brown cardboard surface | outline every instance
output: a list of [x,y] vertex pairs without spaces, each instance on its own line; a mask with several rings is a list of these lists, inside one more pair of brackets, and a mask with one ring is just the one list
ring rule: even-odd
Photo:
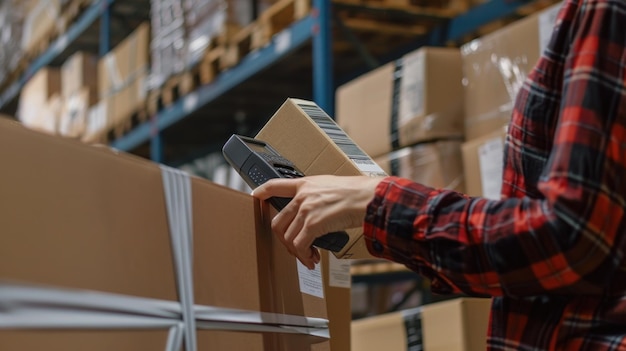
[[[0,238],[0,279],[69,288],[84,289],[168,300],[178,300],[161,174],[158,165],[133,156],[117,153],[106,148],[92,147],[67,139],[57,138],[31,131],[12,121],[0,120],[0,157],[7,167],[0,185],[0,220],[3,234]],[[278,247],[262,218],[258,204],[249,194],[235,191],[198,178],[191,178],[194,234],[193,261],[194,294],[195,304],[301,315],[323,318],[327,317],[325,300],[299,294],[295,259],[284,252],[273,249]],[[301,350],[325,350],[328,340],[308,337],[293,338],[256,334],[237,336],[232,333],[214,333],[212,338],[202,337],[210,345],[241,345],[241,350],[263,349],[258,345],[272,339],[291,345],[295,342]],[[142,340],[132,344],[143,350]],[[115,339],[112,343],[125,342]]]
[[539,44],[538,15],[533,15],[516,22],[495,32],[464,45],[461,49],[465,82],[465,133],[467,141],[490,133],[509,123],[514,100],[527,75],[536,63],[540,55]]
[[491,305],[491,299],[467,298],[462,298],[424,306],[422,310],[422,325],[425,351],[482,351],[486,349],[487,330]]
[[378,164],[389,174],[405,178],[436,188],[444,188],[464,192],[464,188],[463,165],[461,155],[461,141],[439,141],[430,143],[420,144],[411,147],[407,147],[373,159]]
[[65,61],[61,68],[61,78],[62,96],[67,98],[78,92],[82,89],[87,88],[90,93],[89,100],[89,107],[97,102],[98,76],[98,61],[97,57],[85,52],[76,52]]
[[[473,140],[463,143],[462,148],[463,165],[464,169],[466,193],[471,196],[483,196],[482,181],[480,166],[479,148],[487,142],[495,138],[498,138],[504,141],[506,136],[506,132],[504,128],[493,132]],[[502,163],[502,160],[496,160],[492,161]],[[494,179],[494,181],[502,181],[499,179]]]
[[[408,146],[415,143],[442,138],[463,137],[463,95],[461,57],[458,49],[442,48],[423,48],[403,57],[403,67],[409,67],[406,62],[413,62],[403,79],[408,85],[400,89],[394,87],[394,78],[396,63],[391,63],[378,68],[338,88],[337,93],[337,122],[364,151],[373,157],[380,156],[393,150],[392,119],[397,119],[398,127],[398,147]],[[397,116],[391,117],[394,103],[394,90],[398,96],[399,105],[405,106]]]
[[[410,325],[411,333],[417,332],[417,337],[421,336],[422,340],[421,345],[424,351],[482,351],[486,349],[486,337],[491,303],[491,299],[465,298],[458,299],[425,305],[418,309],[414,309],[371,317],[353,321],[351,326],[352,344],[354,351],[376,351],[380,350],[409,351],[408,344],[411,343],[413,347],[417,346],[416,335],[412,335],[410,341],[406,320],[421,320],[418,326]],[[421,333],[418,329],[421,325]]]

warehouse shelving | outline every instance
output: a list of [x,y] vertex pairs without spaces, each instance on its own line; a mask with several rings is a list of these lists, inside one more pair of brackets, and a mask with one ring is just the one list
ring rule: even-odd
[[149,11],[149,0],[118,1],[114,0],[94,0],[68,28],[66,32],[62,33],[52,41],[46,50],[40,55],[31,60],[14,82],[7,82],[0,94],[0,111],[11,114],[15,112],[20,91],[36,72],[47,66],[59,66],[73,53],[80,50],[96,53],[102,56],[131,32],[139,23],[148,19]]
[[[200,86],[191,93],[181,97],[171,106],[160,110],[146,122],[137,126],[110,144],[115,148],[148,157],[155,161],[176,164],[208,151],[216,150],[226,137],[234,132],[252,132],[266,121],[285,98],[290,96],[312,99],[332,115],[334,108],[334,95],[335,87],[381,64],[395,59],[408,52],[425,45],[439,46],[458,42],[483,25],[513,14],[520,8],[538,0],[492,0],[471,8],[466,12],[452,18],[428,14],[413,14],[409,11],[382,9],[360,4],[331,4],[331,0],[313,0],[313,9],[309,15],[273,37],[269,45],[251,53],[240,61],[238,65],[222,73],[211,83]],[[149,0],[138,0],[121,2],[113,0],[95,0],[68,30],[53,42],[48,50],[32,61],[24,73],[0,94],[0,111],[14,111],[19,91],[36,71],[49,64],[60,64],[71,52],[79,49],[79,40],[90,33],[89,41],[98,43],[98,51],[101,56],[120,40],[120,33],[113,34],[111,17],[115,15],[115,6],[126,6],[125,19],[131,13],[143,13],[144,19],[149,12]],[[370,53],[333,12],[331,6],[342,9],[373,12],[380,11],[431,23],[426,34],[376,55]],[[333,33],[333,24],[340,29],[354,49],[351,58],[338,57],[334,47],[338,35]],[[94,38],[93,31],[99,24],[99,32]]]
[[[330,0],[315,0],[313,13],[275,36],[269,45],[245,58],[235,67],[221,74],[214,82],[200,87],[189,95],[181,97],[174,105],[158,112],[151,120],[137,127],[111,144],[115,148],[126,151],[136,151],[158,162],[175,163],[198,150],[215,150],[228,135],[236,131],[238,127],[232,120],[237,113],[238,104],[249,106],[246,98],[255,95],[266,96],[264,82],[270,82],[286,86],[271,97],[267,97],[270,107],[258,108],[253,128],[263,123],[286,97],[294,96],[312,99],[332,115],[334,104],[335,81],[338,75],[349,77],[373,68],[366,65],[360,69],[337,68],[338,58],[333,56],[332,13]],[[534,1],[528,0],[493,0],[472,8],[467,12],[451,19],[436,18],[439,22],[429,33],[385,55],[379,62],[391,61],[405,53],[424,45],[440,46],[450,42],[457,42],[483,25],[514,13],[521,7]],[[288,77],[279,77],[289,61],[307,61],[306,55],[311,56],[308,67],[297,69]],[[185,144],[184,151],[165,152],[164,145],[169,144]],[[312,89],[303,89],[302,84],[312,84]],[[228,95],[237,96],[240,102],[229,99]],[[248,83],[249,88],[235,91]],[[224,107],[228,100],[233,106]],[[201,138],[206,138],[207,143],[202,143]],[[215,128],[224,128],[216,133]],[[181,122],[197,120],[186,124]],[[224,122],[230,118],[232,123]]]

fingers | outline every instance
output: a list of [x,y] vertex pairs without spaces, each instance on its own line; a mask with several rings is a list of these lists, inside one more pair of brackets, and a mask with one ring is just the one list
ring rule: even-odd
[[262,200],[266,200],[272,197],[282,197],[291,198],[295,196],[299,185],[302,183],[301,179],[286,179],[283,178],[279,179],[272,179],[258,187],[252,192],[252,196],[253,196]]

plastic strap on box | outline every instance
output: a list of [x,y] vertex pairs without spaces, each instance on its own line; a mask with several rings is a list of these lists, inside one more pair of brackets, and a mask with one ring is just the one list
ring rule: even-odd
[[[180,351],[185,331],[185,323],[181,321],[181,306],[179,302],[92,291],[56,288],[44,286],[19,284],[0,281],[0,329],[165,329],[169,329],[166,351]],[[261,332],[296,333],[328,338],[328,323],[325,319],[205,306],[194,306],[193,310],[198,319],[198,327],[204,329]]]
[[192,351],[197,349],[195,318],[193,309],[194,301],[193,276],[192,272],[193,252],[193,228],[192,217],[191,184],[189,175],[182,171],[161,165],[161,169],[163,181],[166,206],[176,273],[178,292],[181,305],[186,349]]

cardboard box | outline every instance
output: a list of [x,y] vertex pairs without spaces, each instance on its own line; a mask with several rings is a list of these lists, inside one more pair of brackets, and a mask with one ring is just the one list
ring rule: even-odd
[[113,124],[130,119],[132,115],[141,110],[145,104],[147,95],[146,84],[147,74],[143,71],[131,82],[126,85],[111,97],[114,101],[112,110],[110,110],[109,121]]
[[373,157],[379,156],[399,148],[420,142],[438,139],[463,136],[463,95],[461,57],[458,49],[448,48],[423,48],[406,55],[396,62],[387,64],[338,88],[337,93],[337,122],[356,143],[360,145],[367,154]]
[[[3,234],[0,238],[0,280],[48,285],[55,287],[90,290],[178,302],[176,279],[161,167],[148,161],[101,147],[92,147],[73,140],[37,133],[11,121],[0,120],[0,156],[6,167],[0,187],[0,219]],[[193,244],[192,277],[195,304],[326,318],[326,303],[323,297],[299,293],[299,274],[295,259],[282,249],[282,244],[271,235],[268,221],[262,218],[259,203],[248,194],[235,191],[198,178],[191,178]],[[233,350],[323,350],[328,348],[328,340],[316,338],[265,334],[215,333],[210,338],[210,345],[232,345]],[[80,336],[90,334],[71,330],[62,332],[0,331],[0,349],[12,349],[2,345],[17,345],[24,334],[33,333],[44,343],[57,337],[63,350],[69,341],[62,337],[67,333]],[[133,349],[149,349],[142,344],[147,332],[131,333],[111,341],[111,345],[126,345]],[[321,289],[322,282],[320,277],[317,283]]]
[[494,132],[482,137],[466,142],[462,146],[462,151],[465,177],[466,187],[466,193],[471,196],[480,196],[495,199],[500,199],[503,171],[504,144],[506,137],[506,131],[503,127],[502,129]]
[[98,61],[97,57],[85,52],[76,52],[65,61],[61,68],[61,84],[63,97],[68,98],[74,94],[78,93],[82,89],[87,88],[90,93],[88,102],[90,107],[96,103],[98,98]]
[[32,8],[27,15],[24,21],[24,25],[22,35],[22,48],[25,52],[29,53],[37,49],[37,47],[47,42],[51,35],[51,33],[57,30],[57,20],[59,17],[61,9],[61,0],[36,0]]
[[22,123],[32,128],[52,133],[56,133],[56,125],[58,121],[56,118],[59,114],[58,108],[61,108],[60,96],[61,90],[60,73],[59,69],[47,67],[42,69],[35,73],[31,79],[27,81],[20,95],[17,116]]
[[109,112],[113,107],[111,98],[105,98],[89,109],[87,114],[84,134],[81,139],[85,142],[89,143],[106,142],[105,138],[105,134],[107,131],[110,124],[109,119]]
[[486,349],[486,342],[491,300],[474,298],[461,298],[453,300],[446,301],[423,306],[418,308],[353,321],[351,329],[353,351],[376,351],[380,350],[399,351],[419,350],[430,351],[482,351]]
[[[341,129],[328,115],[312,102],[289,98],[277,111],[256,136],[258,139],[266,141],[282,155],[291,161],[306,175],[318,175],[323,174],[384,176],[385,174]],[[351,317],[349,261],[338,260],[326,250],[321,250],[324,282],[324,287],[327,294],[327,303],[331,337],[330,344],[332,350],[350,350],[349,328]],[[362,236],[362,227],[347,230],[351,238],[345,249],[335,255],[339,258],[371,258]],[[287,249],[283,247],[278,250],[284,253]],[[347,279],[338,279],[338,276],[347,276]]]
[[490,34],[466,44],[461,49],[465,89],[465,130],[466,140],[471,140],[490,133],[508,124],[515,99],[529,72],[533,69],[543,50],[548,44],[556,17],[560,8],[560,4],[551,7],[537,14],[529,16]]
[[149,53],[150,31],[149,23],[142,23],[132,33],[110,52],[99,60],[98,65],[98,74],[99,94],[101,98],[109,96],[122,89],[147,72],[149,65]]
[[437,141],[404,148],[376,158],[373,160],[388,174],[402,177],[436,188],[444,188],[454,190],[460,192],[464,192],[464,187],[463,166],[461,154],[461,141]]

